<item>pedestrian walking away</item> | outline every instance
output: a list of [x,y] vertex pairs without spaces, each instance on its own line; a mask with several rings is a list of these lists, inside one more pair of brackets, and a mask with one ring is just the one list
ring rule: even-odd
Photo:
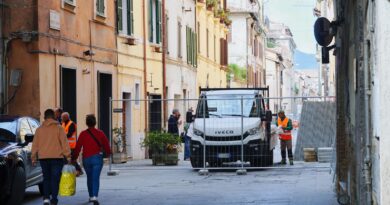
[[286,148],[287,150],[290,165],[293,165],[293,161],[292,144],[292,139],[291,130],[293,129],[292,125],[292,121],[288,118],[285,115],[284,111],[279,111],[278,116],[278,121],[277,119],[276,125],[283,130],[283,133],[279,135],[281,150],[282,161],[279,163],[283,165],[286,164]]
[[76,144],[76,147],[72,156],[72,161],[76,161],[82,148],[83,152],[83,163],[87,176],[87,184],[89,196],[89,202],[93,202],[95,205],[99,204],[98,200],[98,196],[100,183],[100,175],[102,170],[103,164],[103,157],[109,157],[111,152],[108,140],[103,131],[95,128],[96,124],[96,117],[93,115],[87,115],[86,120],[87,129],[81,132],[78,140]]
[[[61,116],[62,122],[62,126],[64,129],[67,136],[68,141],[70,149],[71,149],[71,154],[73,155],[74,150],[76,146],[77,138],[77,126],[70,118],[70,114],[67,112],[63,112]],[[77,161],[74,161],[73,164],[75,167],[77,172],[76,176],[79,176],[83,174],[82,168],[81,167]]]
[[44,114],[44,121],[40,127],[36,131],[32,145],[32,153],[31,157],[33,166],[35,166],[38,159],[42,168],[43,176],[43,205],[56,205],[58,202],[58,195],[60,179],[62,170],[64,163],[65,158],[67,162],[71,162],[71,153],[65,132],[55,118],[55,112],[51,109],[47,109]]

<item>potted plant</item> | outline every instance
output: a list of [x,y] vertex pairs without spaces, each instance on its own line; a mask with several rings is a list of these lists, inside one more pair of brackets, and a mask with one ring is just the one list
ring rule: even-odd
[[232,24],[232,20],[228,18],[227,17],[224,21],[225,25],[228,27]]
[[212,9],[216,7],[218,3],[217,0],[207,0],[206,3],[207,10],[212,11]]
[[173,135],[169,133],[163,132],[159,131],[161,132],[151,132],[147,134],[147,136],[142,143],[143,148],[144,147],[148,147],[151,151],[152,153],[152,157],[153,165],[163,164],[168,165],[177,165],[178,163],[178,154],[180,147],[181,140],[179,136]]

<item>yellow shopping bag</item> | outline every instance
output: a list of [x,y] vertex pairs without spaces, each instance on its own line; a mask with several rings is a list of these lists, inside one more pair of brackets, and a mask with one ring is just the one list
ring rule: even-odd
[[62,173],[60,181],[59,194],[61,196],[72,196],[75,194],[76,190],[76,170],[74,166],[72,165],[64,165],[63,170],[62,168]]

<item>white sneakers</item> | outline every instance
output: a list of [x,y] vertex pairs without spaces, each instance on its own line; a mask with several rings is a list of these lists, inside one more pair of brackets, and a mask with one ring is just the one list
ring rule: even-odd
[[90,197],[89,202],[92,202],[97,201],[97,197]]
[[43,204],[46,205],[50,205],[50,200],[48,199],[44,199]]
[[94,205],[99,205],[99,203],[97,197],[90,197],[89,202],[93,202]]

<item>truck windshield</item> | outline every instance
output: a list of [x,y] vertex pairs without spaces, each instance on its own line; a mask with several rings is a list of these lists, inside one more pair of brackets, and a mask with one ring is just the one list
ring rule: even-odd
[[[202,118],[203,116],[203,112],[205,112],[207,118],[212,117],[216,118],[229,117],[260,117],[260,113],[261,109],[260,99],[255,97],[254,95],[244,95],[246,96],[238,95],[216,95],[212,96],[206,96],[207,100],[200,99],[198,106],[197,113],[197,117]],[[203,103],[205,100],[205,111],[203,108]],[[241,98],[242,100],[242,105],[243,109],[241,111]]]

